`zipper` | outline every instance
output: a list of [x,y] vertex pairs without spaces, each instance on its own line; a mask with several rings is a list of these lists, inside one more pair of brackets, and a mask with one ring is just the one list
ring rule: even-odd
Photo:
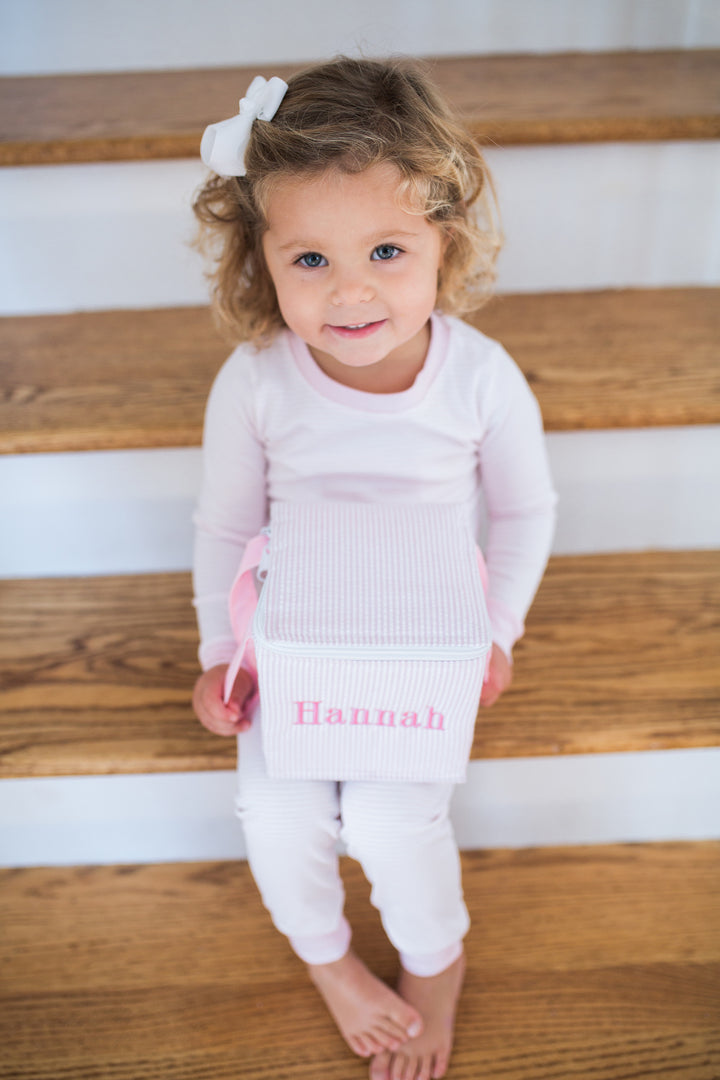
[[252,629],[252,636],[256,644],[283,655],[301,655],[312,658],[325,658],[355,660],[425,660],[429,661],[477,659],[487,654],[490,648],[487,644],[461,647],[451,646],[419,647],[415,646],[385,647],[362,647],[342,645],[311,645],[293,642],[269,641],[264,632],[266,601],[266,591],[264,588],[260,594]]
[[267,525],[260,530],[260,535],[267,536],[267,542],[263,550],[260,560],[256,569],[256,578],[260,581],[265,581],[268,572],[270,561],[270,550],[271,526]]
[[417,647],[389,648],[377,648],[373,649],[356,647],[319,645],[311,646],[303,644],[269,641],[256,632],[254,636],[255,642],[270,651],[284,655],[300,655],[313,659],[369,660],[444,661],[458,661],[480,659],[488,653],[490,647],[486,645],[471,647],[436,647],[431,651]]

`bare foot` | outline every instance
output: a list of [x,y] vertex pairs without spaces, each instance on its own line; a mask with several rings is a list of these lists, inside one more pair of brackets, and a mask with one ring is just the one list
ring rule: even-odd
[[363,1057],[398,1048],[410,1038],[421,1033],[424,1024],[417,1010],[371,973],[363,963],[351,950],[341,960],[329,964],[308,965],[309,975],[322,996],[342,1035],[353,1051]]
[[370,1080],[438,1080],[446,1075],[453,1043],[455,1012],[463,981],[465,966],[464,956],[460,956],[449,968],[434,977],[419,977],[402,970],[397,988],[402,997],[419,1011],[425,1022],[424,1033],[411,1039],[395,1051],[386,1049],[374,1058],[370,1067]]

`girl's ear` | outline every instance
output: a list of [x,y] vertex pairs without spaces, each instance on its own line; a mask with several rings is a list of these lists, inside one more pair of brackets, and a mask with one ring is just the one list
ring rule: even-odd
[[442,231],[439,263],[438,268],[438,279],[439,279],[444,267],[449,249],[453,242],[453,232],[452,228],[443,228]]
[[454,230],[449,227],[442,227],[440,254],[437,271],[437,288],[439,293],[444,289],[444,274],[446,273],[448,252],[454,241]]
[[449,248],[453,241],[453,227],[444,225],[439,227],[441,232],[441,246],[440,250],[441,260],[441,264],[445,259]]

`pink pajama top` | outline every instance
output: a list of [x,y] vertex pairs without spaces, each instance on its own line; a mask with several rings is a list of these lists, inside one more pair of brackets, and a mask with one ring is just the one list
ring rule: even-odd
[[410,389],[398,393],[376,394],[348,388],[332,380],[318,367],[304,343],[289,331],[282,332],[266,350],[242,344],[229,357],[215,380],[207,405],[203,447],[203,480],[195,518],[194,587],[201,642],[199,655],[203,670],[230,661],[236,647],[228,611],[228,595],[247,542],[266,524],[271,501],[451,502],[464,505],[474,520],[487,519],[484,552],[489,577],[488,608],[494,640],[508,656],[524,628],[524,620],[548,560],[554,527],[555,496],[549,470],[539,409],[522,373],[501,345],[456,318],[433,314],[430,345],[424,366]]

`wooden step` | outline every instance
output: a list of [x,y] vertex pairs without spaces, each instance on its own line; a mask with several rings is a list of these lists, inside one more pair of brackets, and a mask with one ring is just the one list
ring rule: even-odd
[[[0,1027],[0,1077],[18,1080],[278,1080],[363,1080],[369,1067],[350,1053],[283,938],[272,928],[244,863],[8,870],[0,875],[0,913],[4,927]],[[717,1079],[720,1069],[720,844],[694,843],[464,853],[462,857],[466,898],[473,924],[466,943],[467,975],[458,1013],[455,1049],[447,1080],[536,1080]],[[342,860],[357,953],[386,981],[394,981],[397,962],[368,899],[368,888],[356,864]]]
[[[514,685],[500,703],[480,714],[472,757],[491,758],[720,746],[720,552],[695,551],[553,558],[529,618],[526,637],[516,648]],[[196,637],[188,574],[0,582],[0,777],[172,772],[234,768],[235,742],[211,735],[191,716],[191,689],[197,674]]]
[[[0,322],[0,370],[4,391],[0,404],[0,451],[9,453],[198,445],[201,439],[203,410],[212,379],[231,348],[217,336],[205,307],[4,318]],[[548,431],[718,423],[720,419],[720,288],[692,288],[515,295],[496,298],[470,321],[504,344],[522,367],[540,401]]]
[[[445,57],[430,60],[432,76],[477,135],[493,145],[621,140],[707,139],[720,136],[720,50],[667,50],[651,52],[571,53],[539,55]],[[198,157],[201,134],[207,124],[228,116],[253,77],[272,73],[286,78],[300,65],[80,75],[9,77],[0,78],[0,165]]]

